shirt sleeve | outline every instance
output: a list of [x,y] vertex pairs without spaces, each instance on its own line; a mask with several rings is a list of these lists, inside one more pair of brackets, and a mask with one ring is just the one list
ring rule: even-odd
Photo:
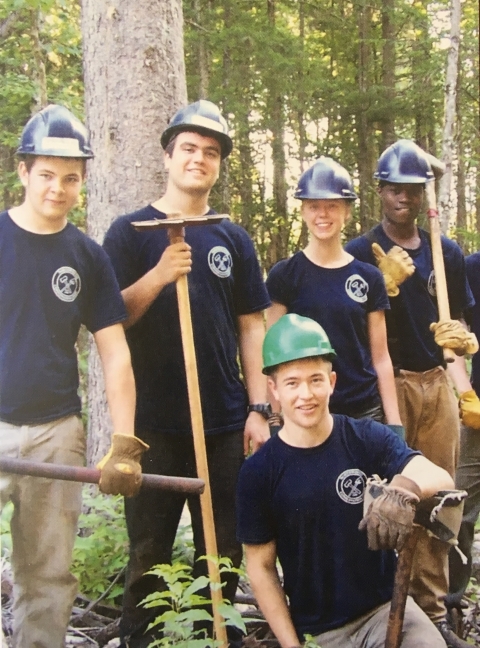
[[383,311],[390,309],[390,302],[387,293],[383,276],[380,270],[372,267],[372,276],[370,284],[372,288],[369,294],[368,312]]
[[99,245],[98,247],[92,271],[94,274],[92,285],[92,293],[89,298],[87,311],[84,323],[88,330],[93,333],[123,321],[127,318],[127,313],[114,272],[108,257],[104,250]]
[[290,297],[290,292],[285,280],[286,260],[283,260],[274,265],[271,269],[267,277],[266,284],[269,295],[271,300],[288,308],[291,300]]
[[475,301],[467,279],[465,263],[465,259],[459,246],[454,242],[442,236],[442,246],[445,259],[446,273],[450,310],[451,317],[454,319],[464,317],[467,310],[472,307]]
[[258,454],[254,455],[245,461],[240,471],[237,483],[236,508],[237,524],[237,540],[244,544],[265,544],[273,540],[275,536],[270,507],[268,503],[269,493],[266,482],[266,472]]
[[107,232],[103,243],[103,247],[111,262],[121,290],[125,289],[140,279],[143,274],[138,267],[140,256],[135,250],[136,232],[128,220],[124,217],[120,217],[113,222]]
[[236,311],[237,315],[245,315],[263,310],[271,305],[270,301],[261,270],[252,241],[245,230],[239,226],[236,226],[237,244],[237,258],[233,268],[238,268],[235,272],[234,298]]

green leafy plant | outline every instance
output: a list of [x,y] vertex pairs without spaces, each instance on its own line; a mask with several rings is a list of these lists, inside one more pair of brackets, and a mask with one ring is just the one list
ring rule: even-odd
[[[94,599],[103,594],[108,588],[115,577],[123,568],[126,564],[128,559],[128,539],[123,510],[123,498],[119,496],[115,497],[109,497],[97,492],[92,492],[87,486],[83,493],[84,510],[79,519],[79,529],[74,548],[73,555],[72,571],[79,581],[79,589],[85,596]],[[122,594],[123,586],[119,583],[115,583],[104,600],[111,603]]]
[[[205,629],[194,629],[194,622],[212,623],[213,619],[211,614],[207,611],[206,606],[211,605],[211,600],[199,592],[209,587],[210,582],[208,576],[201,576],[194,579],[192,575],[192,566],[180,563],[156,565],[148,573],[163,579],[166,590],[156,592],[146,597],[142,603],[146,608],[163,607],[164,611],[150,624],[149,629],[153,628],[159,625],[163,625],[163,637],[155,640],[149,644],[149,648],[159,647],[164,648],[217,648],[221,643],[205,635]],[[224,600],[219,608],[219,612],[225,620],[226,625],[234,626],[246,633],[245,622],[241,615],[228,601]],[[229,558],[220,558],[217,562],[221,573],[237,571],[232,565]]]
[[4,557],[11,554],[11,543],[10,522],[13,512],[13,503],[10,501],[5,504],[0,514],[0,540],[1,556]]

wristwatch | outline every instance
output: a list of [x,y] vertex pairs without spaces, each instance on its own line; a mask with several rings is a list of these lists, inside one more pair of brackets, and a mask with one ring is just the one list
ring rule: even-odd
[[272,415],[272,411],[270,403],[261,403],[259,404],[251,404],[248,406],[247,413],[256,412],[260,414],[267,420]]

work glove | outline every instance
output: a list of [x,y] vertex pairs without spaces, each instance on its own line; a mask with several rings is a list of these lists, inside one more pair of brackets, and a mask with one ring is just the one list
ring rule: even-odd
[[131,497],[137,494],[141,485],[141,467],[140,463],[143,453],[150,447],[136,436],[117,434],[113,434],[111,448],[102,460],[97,464],[97,468],[101,470],[101,474],[99,484],[99,488],[103,493],[116,495],[120,494],[127,497]]
[[466,426],[476,430],[480,430],[480,400],[473,389],[460,394],[459,401],[460,416],[462,423]]
[[358,528],[367,532],[369,550],[385,550],[392,549],[401,550],[413,527],[416,505],[420,500],[421,490],[415,482],[401,475],[396,475],[389,484],[381,484],[377,487],[383,491],[371,503]]
[[479,348],[478,342],[475,334],[468,331],[466,329],[459,320],[450,320],[436,322],[431,324],[430,329],[434,334],[435,341],[440,347],[453,349],[456,355],[462,356],[466,353],[473,354],[477,352]]
[[388,296],[393,297],[397,296],[399,292],[398,286],[402,283],[415,272],[415,267],[413,261],[407,252],[402,248],[395,245],[386,254],[378,243],[372,242],[372,251],[378,266],[383,274]]

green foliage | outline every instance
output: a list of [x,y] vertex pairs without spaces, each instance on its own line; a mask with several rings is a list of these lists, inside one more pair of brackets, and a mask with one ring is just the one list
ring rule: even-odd
[[[85,487],[83,494],[83,503],[84,509],[79,520],[79,529],[74,548],[73,557],[72,571],[79,581],[79,590],[90,599],[96,599],[105,592],[116,575],[126,565],[128,558],[128,540],[123,510],[123,498],[119,496],[115,497],[107,496],[97,492],[93,495],[90,487]],[[110,603],[122,594],[123,588],[121,584],[116,583],[111,590],[105,600]]]
[[[205,629],[194,629],[194,624],[198,622],[205,623],[213,623],[213,616],[205,609],[212,601],[203,593],[209,586],[209,577],[201,576],[194,579],[192,575],[192,566],[180,563],[156,565],[148,573],[154,575],[163,580],[165,589],[147,596],[142,603],[146,608],[162,607],[164,611],[150,624],[149,629],[160,625],[164,626],[163,632],[164,636],[149,644],[149,648],[159,647],[166,648],[214,648],[221,646],[219,642],[205,636]],[[246,633],[245,622],[241,614],[225,599],[218,610],[225,620],[226,625],[234,626]],[[221,573],[230,572],[238,572],[227,558],[221,558],[217,562]]]
[[10,522],[13,512],[13,503],[10,501],[5,504],[0,513],[0,543],[1,557],[8,557],[11,553],[11,545]]

